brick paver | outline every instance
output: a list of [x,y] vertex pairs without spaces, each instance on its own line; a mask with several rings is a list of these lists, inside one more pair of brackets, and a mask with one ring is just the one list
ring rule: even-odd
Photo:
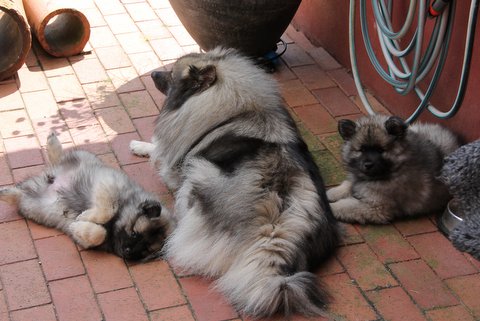
[[339,259],[348,272],[351,277],[355,279],[359,286],[363,290],[372,290],[372,289],[389,287],[397,285],[396,281],[385,267],[377,258],[373,251],[369,248],[367,244],[358,244],[356,245],[352,245],[340,248],[340,249],[337,255]]
[[38,261],[36,260],[29,260],[0,266],[0,275],[4,288],[5,296],[8,302],[8,306],[11,311],[35,306],[50,303],[51,301],[50,295]]
[[80,275],[85,273],[85,270],[80,258],[77,248],[71,239],[65,235],[58,235],[60,236],[51,237],[34,241],[39,255],[39,258],[42,263],[42,268],[48,281],[60,279]]
[[397,321],[422,321],[426,320],[421,311],[411,300],[401,287],[394,287],[392,288],[367,292],[367,296],[378,311],[386,320]]
[[238,315],[234,309],[227,302],[223,295],[211,288],[211,282],[198,277],[180,278],[180,282],[195,312],[197,320],[201,321],[226,320],[238,317]]
[[25,220],[16,220],[0,224],[0,265],[8,263],[16,262],[31,259],[37,256]]
[[473,274],[475,275],[463,276],[454,278],[446,281],[447,284],[467,307],[467,308],[473,312],[473,314],[476,318],[480,318],[480,302],[478,294],[478,289],[480,289],[480,274]]
[[[146,189],[158,195],[166,208],[173,209],[173,197],[147,159],[131,155],[127,146],[131,139],[151,140],[155,123],[166,97],[154,87],[150,74],[153,70],[170,70],[174,60],[185,53],[198,52],[199,48],[175,15],[168,0],[87,0],[76,3],[90,20],[91,34],[85,53],[68,58],[53,58],[34,45],[16,76],[0,82],[0,188],[17,183],[44,170],[46,165],[45,145],[49,131],[54,130],[65,148],[77,147],[94,153],[107,164],[122,170]],[[178,271],[162,260],[132,264],[112,254],[82,249],[61,232],[23,219],[12,206],[0,202],[0,321],[131,320],[172,321],[253,321],[251,317],[239,315],[219,292],[211,287],[212,281]],[[480,262],[467,254],[458,252],[437,229],[434,215],[397,221],[383,226],[364,226],[339,223],[344,233],[338,252],[315,271],[319,281],[329,290],[332,297],[327,317],[306,318],[295,314],[291,321],[416,320],[441,321],[480,320],[478,293],[480,286]],[[341,66],[326,50],[311,43],[303,33],[290,25],[282,38],[288,45],[286,53],[278,59],[277,70],[272,75],[278,82],[283,97],[317,163],[327,186],[339,184],[345,177],[340,154],[343,141],[337,131],[337,121],[342,118],[355,119],[366,113],[359,98],[348,66]],[[368,90],[367,96],[375,111],[390,113]],[[282,315],[260,321],[284,321]]]
[[54,309],[52,303],[47,305],[39,306],[26,309],[22,310],[14,311],[11,313],[12,321],[30,321],[34,320],[51,321],[55,321],[57,320]]
[[425,262],[442,278],[450,278],[463,275],[472,274],[476,272],[476,270],[460,252],[456,250],[450,242],[439,231],[434,233],[424,234],[413,236],[408,238],[409,241],[420,254]]
[[392,264],[389,266],[396,277],[397,277],[405,289],[419,306],[425,309],[428,309],[453,305],[458,304],[458,300],[453,295],[448,288],[423,260],[413,260],[410,261]]
[[130,271],[144,303],[149,311],[180,305],[186,303],[185,299],[174,275],[170,270],[168,264],[162,261],[156,261],[144,264],[138,264],[130,267]]
[[51,282],[50,281],[49,287],[59,320],[83,321],[88,320],[98,320],[102,319],[100,310],[96,302],[93,291],[86,276],[80,276]]
[[96,293],[100,293],[130,287],[133,285],[129,272],[122,259],[112,254],[90,250],[88,251],[82,251],[81,256],[93,288]]
[[135,288],[128,288],[116,291],[99,294],[98,297],[99,303],[105,316],[106,320],[127,321],[135,320],[142,321],[148,321],[147,314],[139,298]]

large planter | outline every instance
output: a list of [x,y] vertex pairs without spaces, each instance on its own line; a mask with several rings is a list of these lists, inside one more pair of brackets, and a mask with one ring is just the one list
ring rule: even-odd
[[301,0],[174,0],[170,0],[171,6],[186,29],[203,50],[210,50],[217,46],[237,48],[244,53],[251,56],[262,56],[276,49],[276,44],[288,26],[300,4]]

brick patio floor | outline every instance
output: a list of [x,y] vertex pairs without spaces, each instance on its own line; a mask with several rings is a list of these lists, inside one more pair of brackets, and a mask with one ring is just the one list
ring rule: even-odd
[[[110,165],[121,168],[147,189],[160,195],[169,207],[173,199],[145,159],[130,155],[127,143],[132,139],[150,140],[154,121],[164,98],[153,86],[148,73],[154,69],[163,68],[184,53],[198,51],[198,47],[185,31],[166,0],[83,0],[82,5],[92,27],[88,51],[83,55],[63,59],[47,57],[36,45],[18,75],[0,83],[0,185],[10,185],[42,170],[45,165],[44,147],[49,130],[55,129],[66,147],[77,146],[95,153]],[[22,219],[13,209],[0,202],[0,320],[70,321],[109,320],[175,320],[188,321],[252,320],[237,314],[221,295],[210,288],[211,282],[194,276],[177,274],[164,260],[142,264],[127,264],[119,258],[102,252],[80,250],[66,235]],[[384,226],[344,225],[347,233],[336,255],[318,270],[318,277],[331,292],[330,320],[403,320],[457,321],[480,320],[480,262],[455,250],[446,238],[439,233],[431,216]],[[289,45],[274,76],[279,82],[286,103],[291,109],[313,153],[328,186],[337,184],[345,177],[339,159],[340,138],[336,132],[336,121],[342,117],[357,118],[363,112],[350,74],[323,49],[312,45],[302,34],[289,27],[283,38]],[[383,110],[382,104],[375,102],[376,109]]]

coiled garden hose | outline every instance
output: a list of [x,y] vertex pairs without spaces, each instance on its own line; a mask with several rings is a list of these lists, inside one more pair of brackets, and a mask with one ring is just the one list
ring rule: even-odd
[[[377,33],[382,53],[387,65],[387,70],[382,66],[373,49],[367,23],[366,0],[358,0],[360,7],[360,22],[363,39],[368,56],[377,73],[401,95],[406,95],[413,90],[421,101],[406,121],[411,124],[426,109],[438,118],[446,119],[454,116],[460,107],[463,100],[467,84],[472,53],[478,9],[478,0],[471,1],[465,45],[462,69],[455,100],[449,110],[445,112],[439,110],[429,102],[440,77],[446,60],[453,27],[456,0],[436,0],[429,6],[429,0],[411,0],[403,24],[398,32],[393,31],[391,18],[393,5],[391,0],[371,0]],[[349,49],[353,75],[359,97],[370,115],[375,113],[368,101],[359,76],[355,50],[355,0],[350,0],[349,25]],[[424,28],[427,17],[436,20],[427,46],[422,55],[422,44],[424,40]],[[399,40],[406,35],[411,28],[416,13],[417,15],[417,25],[414,33],[409,43],[404,49],[400,48]],[[418,85],[429,73],[433,69],[433,75],[425,92],[420,89]],[[406,56],[413,52],[412,66],[410,67],[406,60]]]

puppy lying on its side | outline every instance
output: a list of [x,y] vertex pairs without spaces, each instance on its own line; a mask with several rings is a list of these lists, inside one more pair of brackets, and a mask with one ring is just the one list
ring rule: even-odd
[[137,260],[156,256],[163,246],[165,238],[172,231],[169,213],[161,205],[157,198],[144,190],[124,173],[104,165],[97,157],[85,151],[64,152],[58,139],[53,133],[48,137],[47,150],[50,165],[41,175],[33,177],[10,188],[0,189],[0,199],[17,206],[21,215],[40,224],[62,230],[83,248],[96,248],[108,251],[126,259]]

